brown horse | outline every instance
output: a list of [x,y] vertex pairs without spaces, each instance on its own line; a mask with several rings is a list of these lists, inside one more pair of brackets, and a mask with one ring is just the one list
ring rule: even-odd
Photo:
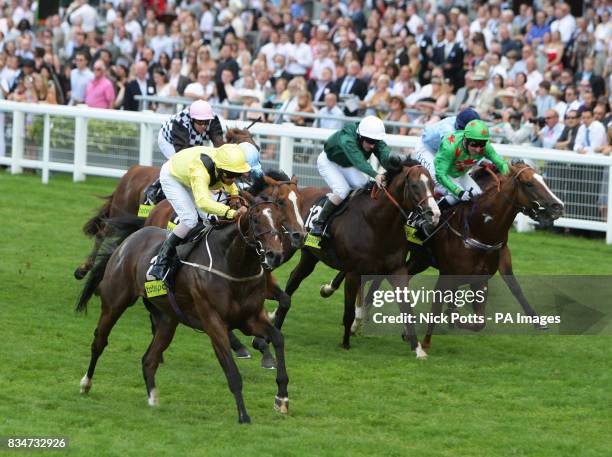
[[[164,351],[171,342],[179,322],[207,333],[227,378],[229,387],[235,398],[240,423],[250,422],[242,396],[242,379],[230,351],[229,330],[238,329],[247,334],[271,340],[276,353],[278,389],[274,407],[284,413],[288,411],[287,373],[285,365],[283,336],[270,322],[263,306],[266,287],[266,278],[263,267],[270,264],[270,259],[280,259],[283,254],[281,227],[282,213],[277,203],[258,198],[249,201],[250,207],[245,216],[221,229],[212,230],[199,240],[174,277],[174,294],[148,298],[145,292],[146,270],[166,236],[166,231],[156,227],[146,227],[129,236],[112,255],[105,266],[103,280],[99,285],[101,312],[91,348],[91,359],[87,372],[80,382],[82,394],[90,390],[96,364],[106,345],[112,328],[125,310],[141,296],[148,309],[157,311],[161,317],[157,322],[155,334],[142,360],[142,367],[150,406],[157,405],[159,400],[155,385],[155,374]],[[77,311],[84,311],[91,295],[82,296],[76,307]]]
[[[252,195],[272,200],[278,203],[283,215],[283,222],[282,226],[284,234],[283,241],[285,247],[284,252],[301,247],[305,233],[303,220],[300,212],[302,208],[302,200],[297,186],[298,182],[297,177],[290,178],[281,172],[269,170],[265,176],[254,183],[249,190]],[[156,205],[144,222],[144,226],[152,226],[167,228],[169,223],[177,216],[169,202],[165,200]],[[270,270],[266,270],[267,287],[266,292],[266,299],[277,301],[281,307],[290,300],[289,296],[281,289],[276,278],[272,275]],[[262,367],[270,369],[275,367],[275,362],[265,342],[256,339],[253,344],[263,355],[261,363]],[[230,333],[230,343],[238,358],[246,358],[250,357],[248,350],[233,333]],[[156,316],[152,316],[153,323]],[[284,258],[283,262],[289,259]]]
[[[94,237],[94,247],[83,263],[77,267],[74,273],[75,278],[79,280],[84,278],[92,267],[101,245],[107,235],[105,220],[130,215],[137,215],[140,204],[144,201],[144,190],[159,178],[160,167],[132,165],[119,181],[115,190],[110,196],[102,197],[107,201],[97,211],[96,215],[86,222],[83,228],[85,235],[89,237]],[[248,142],[255,144],[253,137],[248,130],[233,128],[226,131],[226,143],[235,143]]]
[[[433,196],[433,186],[431,178],[426,169],[416,162],[407,159],[398,169],[387,171],[388,187],[375,198],[367,192],[358,193],[352,196],[346,205],[346,209],[337,215],[331,224],[331,239],[322,241],[322,249],[302,248],[300,262],[291,273],[285,291],[290,297],[301,283],[313,270],[316,264],[320,261],[335,269],[347,272],[347,279],[345,283],[345,301],[343,322],[345,330],[342,344],[345,349],[350,348],[350,328],[355,316],[355,298],[361,282],[361,275],[387,274],[406,275],[405,258],[411,246],[407,241],[404,228],[406,212],[419,211],[431,225],[437,224],[440,213]],[[302,190],[305,208],[309,208],[326,193],[327,189],[311,188]],[[418,358],[423,354],[415,334],[413,325],[407,325],[404,336],[410,342],[412,350],[416,351]],[[275,318],[275,324],[280,330],[289,307],[279,306]]]

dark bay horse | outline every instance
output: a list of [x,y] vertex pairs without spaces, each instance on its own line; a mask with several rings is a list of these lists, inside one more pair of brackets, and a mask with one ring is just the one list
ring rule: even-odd
[[[213,230],[200,240],[176,274],[174,282],[174,303],[165,295],[147,299],[144,287],[146,273],[152,257],[156,255],[168,232],[156,227],[146,227],[130,235],[112,254],[105,265],[103,278],[98,287],[101,300],[101,314],[94,334],[89,367],[80,384],[82,394],[90,390],[96,364],[106,345],[112,328],[125,310],[141,296],[148,310],[160,314],[152,341],[142,359],[142,367],[150,406],[158,405],[159,400],[155,385],[155,374],[164,351],[171,342],[179,322],[208,333],[216,355],[226,375],[230,389],[235,398],[240,423],[250,422],[242,396],[242,380],[230,350],[229,332],[236,328],[247,334],[270,340],[276,352],[277,366],[275,408],[283,413],[288,411],[287,374],[285,364],[283,335],[270,322],[263,306],[266,289],[266,278],[263,267],[274,267],[283,254],[283,246],[281,230],[282,214],[278,203],[258,198],[249,200],[250,207],[245,216],[221,229]],[[81,297],[76,309],[83,312],[92,293]]]
[[[74,272],[75,278],[79,280],[84,278],[92,267],[99,249],[107,234],[105,220],[130,215],[137,215],[140,204],[144,201],[144,190],[159,178],[160,167],[132,165],[120,179],[114,192],[109,196],[103,197],[106,201],[97,211],[95,215],[83,225],[83,231],[86,236],[94,238],[94,245],[90,253],[82,264],[78,266]],[[248,142],[255,144],[253,137],[247,129],[231,128],[226,133],[226,143],[235,143]]]
[[[255,181],[249,190],[252,195],[270,199],[278,204],[282,213],[282,221],[284,252],[286,253],[301,246],[305,235],[304,223],[301,214],[302,206],[302,199],[297,185],[298,181],[297,177],[290,178],[282,172],[268,169],[265,176]],[[145,221],[143,225],[165,228],[176,216],[172,207],[168,201],[164,200],[153,209]],[[278,284],[277,279],[272,275],[271,270],[265,270],[267,288],[265,298],[277,301],[281,307],[291,299]],[[264,354],[261,362],[262,368],[275,368],[275,363],[269,351],[267,344],[259,340],[254,340],[254,346]],[[230,334],[232,348],[240,358],[250,357],[248,350],[234,335]],[[289,259],[286,255],[283,262]]]
[[[437,224],[440,213],[433,196],[433,186],[431,178],[426,169],[416,162],[407,160],[396,169],[387,171],[388,186],[384,192],[379,192],[376,199],[366,191],[353,195],[346,205],[346,209],[335,217],[331,225],[331,239],[323,241],[321,249],[302,248],[300,262],[291,273],[285,291],[290,296],[296,291],[303,279],[310,275],[316,264],[320,261],[335,269],[347,272],[345,287],[345,301],[343,322],[345,330],[342,344],[347,350],[350,346],[350,328],[355,316],[355,298],[361,282],[361,275],[389,274],[398,275],[406,275],[405,258],[411,246],[406,239],[404,227],[406,213],[412,211],[420,211],[431,225]],[[326,189],[311,188],[302,190],[305,212],[326,193]],[[413,326],[408,325],[404,337],[410,342],[412,350],[416,351],[418,358],[424,354],[416,337]],[[281,328],[289,307],[279,306],[275,316],[275,326]]]

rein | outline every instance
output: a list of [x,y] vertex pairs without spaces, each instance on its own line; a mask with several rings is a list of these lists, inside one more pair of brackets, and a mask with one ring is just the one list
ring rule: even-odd
[[[370,194],[371,198],[376,200],[380,189],[382,190],[390,201],[399,211],[403,217],[405,221],[409,221],[409,216],[394,197],[391,194],[384,185],[379,189],[377,185],[373,185],[372,189]],[[425,195],[415,206],[420,209],[423,202],[429,198]],[[408,174],[414,168],[425,168],[421,165],[415,165],[408,168]]]

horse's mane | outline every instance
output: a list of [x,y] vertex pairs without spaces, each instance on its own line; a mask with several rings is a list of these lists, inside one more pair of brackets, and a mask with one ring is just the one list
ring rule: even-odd
[[419,162],[409,157],[407,157],[402,161],[398,167],[392,167],[387,170],[385,174],[386,182],[391,183],[394,178],[401,172],[403,167],[405,166],[409,167],[419,165],[421,164]]
[[255,144],[253,138],[251,134],[248,130],[244,129],[234,128],[229,128],[226,133],[226,139],[228,143],[238,144],[242,142],[249,142]]
[[[269,187],[269,184],[265,181],[263,176],[262,176],[255,179],[252,185],[249,189],[249,194],[256,196],[260,194],[264,190]],[[265,171],[265,176],[266,176],[277,181],[285,182],[286,181],[290,181],[291,179],[287,174],[280,170],[269,169]]]

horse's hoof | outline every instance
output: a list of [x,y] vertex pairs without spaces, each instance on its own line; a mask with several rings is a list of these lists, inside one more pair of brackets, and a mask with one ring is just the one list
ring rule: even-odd
[[343,349],[348,350],[351,348],[350,343],[342,343],[341,346]]
[[535,330],[548,330],[549,328],[549,326],[545,323],[535,323],[534,326]]
[[320,294],[322,298],[329,298],[335,291],[335,290],[332,286],[328,284],[325,284],[320,287]]
[[81,380],[80,383],[80,393],[82,394],[86,394],[90,391],[92,384],[92,380],[85,375]]
[[154,387],[149,394],[148,401],[149,406],[154,407],[159,406],[159,396],[155,388]]
[[271,356],[263,356],[261,362],[261,367],[265,369],[272,369],[270,370],[276,369],[276,362],[274,358],[270,355]]
[[288,397],[282,397],[275,396],[275,400],[274,409],[282,414],[286,414],[288,413],[289,401]]
[[74,271],[74,275],[75,279],[80,280],[81,280],[86,276],[87,272],[87,270],[85,270],[79,267]]
[[416,358],[419,359],[425,359],[427,358],[427,354],[423,349],[420,343],[419,342],[417,346],[415,349]]
[[251,421],[250,417],[247,414],[239,416],[239,423],[242,424],[250,424],[251,422]]
[[236,358],[241,359],[249,359],[253,357],[247,348],[243,346],[235,351],[235,354]]

